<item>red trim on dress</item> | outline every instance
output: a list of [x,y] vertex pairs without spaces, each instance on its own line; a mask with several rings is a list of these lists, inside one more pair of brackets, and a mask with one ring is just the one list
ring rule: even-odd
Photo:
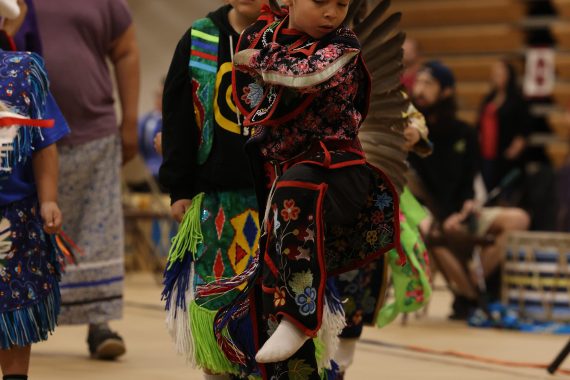
[[[259,334],[258,315],[256,306],[257,304],[255,291],[252,291],[249,300],[249,305],[251,309],[251,317],[253,334],[255,351],[257,352],[260,350],[259,339]],[[267,379],[267,373],[264,364],[259,364],[258,367],[261,373],[263,379]]]
[[274,294],[277,289],[277,287],[269,287],[262,285],[262,291],[267,294]]
[[271,259],[266,253],[264,256],[264,262],[269,268],[273,275],[273,276],[277,278],[279,274],[279,271]]
[[7,33],[6,34],[7,38],[10,45],[10,47],[12,50],[13,51],[17,51],[18,49],[16,44],[14,38]]
[[52,119],[33,119],[13,117],[0,117],[0,127],[7,127],[16,125],[21,126],[26,126],[46,128],[52,128],[56,122]]
[[[250,123],[244,122],[244,126],[256,126],[260,124],[264,123],[265,126],[272,127],[279,126],[284,123],[298,116],[307,109],[307,108],[314,99],[317,94],[309,94],[305,100],[292,112],[280,118],[273,120],[267,120],[275,111],[270,112],[272,113],[262,120],[254,123],[248,122]],[[281,90],[278,98],[275,102],[279,101],[281,94]]]

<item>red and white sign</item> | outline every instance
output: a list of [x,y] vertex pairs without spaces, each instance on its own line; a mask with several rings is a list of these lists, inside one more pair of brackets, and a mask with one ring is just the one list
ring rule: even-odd
[[526,69],[524,81],[524,94],[528,97],[547,97],[553,94],[555,83],[555,53],[554,49],[540,47],[542,48],[531,48],[527,51],[526,60]]

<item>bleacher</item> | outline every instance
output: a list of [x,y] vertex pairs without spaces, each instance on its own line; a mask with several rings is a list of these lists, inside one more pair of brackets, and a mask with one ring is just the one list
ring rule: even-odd
[[541,0],[393,0],[393,8],[403,12],[402,25],[407,35],[417,40],[426,59],[436,58],[444,62],[452,68],[458,81],[457,90],[461,117],[472,123],[476,121],[478,108],[484,95],[488,92],[491,66],[497,59],[506,57],[517,66],[518,71],[522,76],[524,69],[523,64],[529,37],[537,27],[545,29],[555,38],[557,78],[551,104],[536,111],[546,116],[554,136],[547,148],[555,164],[560,164],[568,154],[568,146],[567,141],[570,136],[570,117],[566,116],[566,111],[570,106],[570,0],[552,0],[551,4],[556,8],[557,15],[545,17],[531,14],[530,9]]

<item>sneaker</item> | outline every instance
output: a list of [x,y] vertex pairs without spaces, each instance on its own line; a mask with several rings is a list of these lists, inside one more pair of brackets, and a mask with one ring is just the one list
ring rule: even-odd
[[121,336],[114,332],[108,329],[95,329],[89,333],[87,341],[90,353],[92,358],[100,360],[113,360],[122,355],[126,352],[126,347]]

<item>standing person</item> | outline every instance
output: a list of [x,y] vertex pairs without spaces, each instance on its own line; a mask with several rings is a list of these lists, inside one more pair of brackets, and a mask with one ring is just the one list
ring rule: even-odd
[[239,368],[227,360],[219,349],[212,328],[216,311],[233,300],[235,293],[220,297],[194,300],[192,294],[197,285],[241,274],[255,254],[259,238],[257,204],[248,161],[243,148],[250,130],[245,128],[231,96],[232,86],[232,57],[241,32],[259,17],[263,0],[228,0],[227,5],[194,22],[191,27],[182,37],[175,51],[165,83],[163,102],[163,123],[162,144],[164,160],[160,170],[160,181],[170,194],[172,215],[181,225],[169,257],[169,263],[165,276],[164,300],[169,311],[168,325],[179,352],[187,356],[192,364],[204,370],[206,379],[228,378],[229,374],[239,374]]
[[[53,235],[61,229],[62,215],[57,203],[58,157],[55,143],[70,132],[48,91],[48,80],[40,57],[31,53],[1,51],[0,56],[0,71],[12,73],[0,79],[0,85],[11,92],[3,91],[0,97],[0,198],[0,310],[0,366],[5,380],[27,380],[32,343],[46,341],[55,328],[60,308],[60,292],[58,283],[60,276],[60,258]],[[52,117],[57,120],[37,120]]]
[[[215,328],[225,353],[265,379],[280,378],[321,379],[322,371],[331,366],[330,360],[339,334],[345,324],[343,307],[328,277],[365,265],[396,245],[398,238],[397,219],[398,201],[390,181],[385,175],[367,164],[357,136],[362,122],[367,115],[371,83],[361,55],[361,47],[355,34],[343,24],[348,12],[349,1],[287,0],[283,9],[273,3],[272,10],[266,8],[257,22],[242,35],[234,61],[234,97],[240,110],[246,117],[244,125],[256,128],[248,144],[253,162],[259,201],[264,211],[260,254],[246,277],[246,288],[237,303],[219,313]],[[199,289],[197,297],[226,292],[225,286],[240,283],[236,278],[229,282],[219,281]]]
[[138,123],[138,142],[139,152],[152,175],[156,179],[158,178],[158,174],[162,161],[161,153],[155,149],[155,140],[157,139],[157,135],[162,132],[162,102],[164,83],[164,79],[162,79],[159,87],[155,91],[155,100],[154,109],[143,116]]
[[515,68],[503,59],[493,65],[491,76],[492,89],[485,97],[482,103],[478,124],[481,159],[481,173],[488,191],[494,189],[508,173],[514,168],[522,165],[521,159],[527,144],[526,140],[531,130],[531,120],[528,110],[528,106],[517,83]]
[[402,83],[404,86],[407,93],[411,94],[416,77],[418,72],[421,67],[422,62],[422,58],[420,49],[418,41],[410,37],[405,40],[403,47],[403,59],[404,71],[402,75]]
[[[139,86],[139,56],[130,12],[125,0],[37,0],[35,3],[47,67],[52,79],[53,93],[70,125],[71,134],[60,142],[60,170],[61,174],[60,191],[61,207],[67,218],[66,232],[85,252],[81,266],[70,268],[62,282],[62,305],[61,324],[88,324],[88,346],[91,356],[100,359],[113,359],[125,353],[124,339],[110,329],[108,322],[122,317],[124,268],[123,218],[121,201],[120,172],[121,164],[130,160],[137,152],[137,109]],[[107,63],[108,57],[114,67],[121,108],[121,121],[115,115],[112,83]]]

